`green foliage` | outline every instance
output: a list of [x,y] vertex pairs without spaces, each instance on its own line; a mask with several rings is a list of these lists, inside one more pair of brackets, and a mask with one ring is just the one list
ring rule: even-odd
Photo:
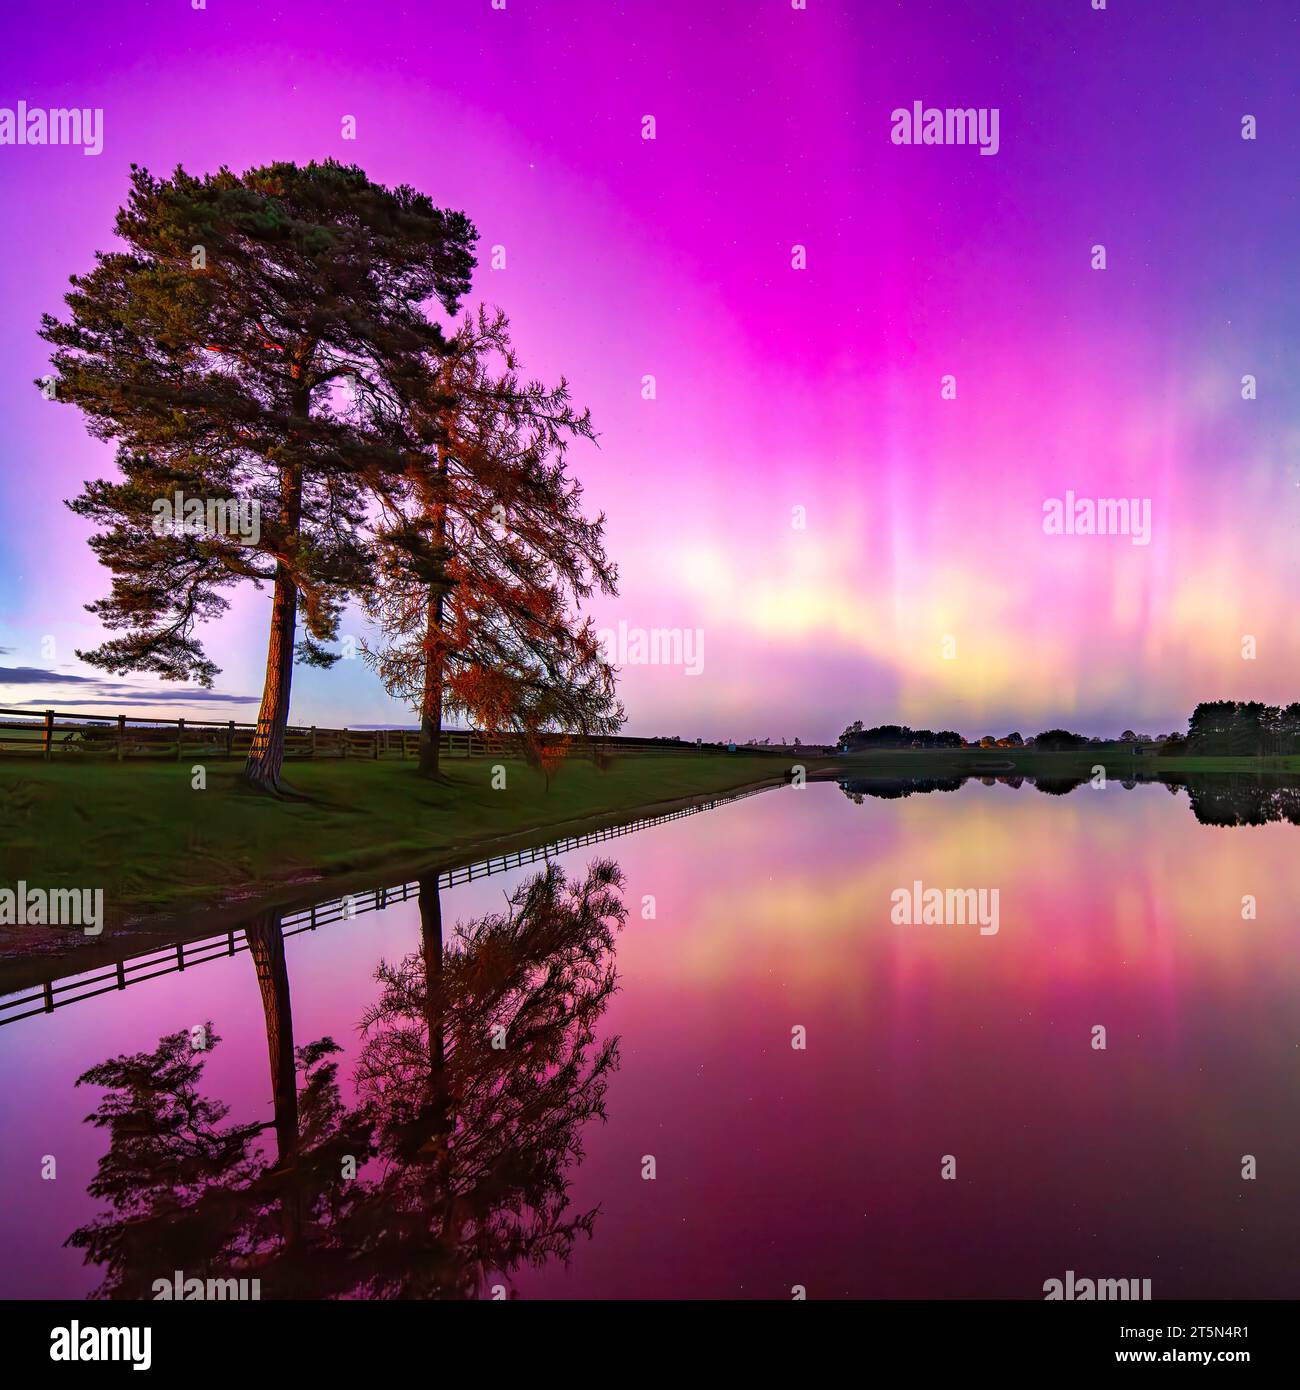
[[1058,728],[1044,731],[1035,736],[1034,748],[1041,751],[1063,751],[1079,749],[1089,746],[1088,737]]
[[481,310],[460,323],[441,360],[430,360],[398,382],[394,397],[375,402],[377,423],[409,458],[406,475],[385,499],[385,519],[378,529],[378,581],[366,604],[382,635],[363,650],[390,693],[430,719],[439,714],[463,718],[474,727],[518,733],[543,759],[542,732],[613,733],[624,718],[614,695],[614,673],[602,653],[591,622],[578,616],[579,605],[596,590],[615,594],[617,575],[603,548],[604,518],[583,515],[581,487],[566,469],[566,451],[573,439],[594,440],[588,413],[573,408],[565,381],[551,387],[522,377],[504,313]]
[[[96,438],[117,442],[120,479],[92,481],[68,506],[98,527],[90,545],[113,577],[109,596],[88,606],[116,636],[81,657],[112,672],[139,670],[210,686],[218,668],[205,655],[195,629],[226,611],[225,588],[244,580],[260,586],[275,578],[299,597],[309,636],[318,643],[334,638],[341,603],[371,582],[372,560],[362,532],[367,495],[403,462],[368,424],[359,401],[384,389],[403,357],[441,351],[445,340],[423,306],[433,300],[452,313],[469,286],[476,232],[467,219],[405,186],[389,189],[371,182],[362,170],[329,161],[301,167],[287,163],[196,177],[179,168],[165,180],[133,166],[130,195],[115,222],[122,249],[99,253],[92,271],[72,277],[66,320],[44,315],[40,333],[52,346],[58,400],[78,406]],[[210,530],[181,534],[158,525],[155,504],[178,493],[190,499],[237,499],[261,513],[257,539]]]
[[1257,701],[1244,702],[1223,700],[1199,703],[1189,720],[1188,750],[1196,753],[1239,756],[1286,755],[1300,751],[1300,702],[1294,702],[1284,707],[1270,706]]
[[851,752],[875,748],[961,748],[961,736],[953,731],[935,732],[927,729],[914,730],[906,726],[886,725],[865,729],[860,719],[844,729],[839,738],[839,747]]

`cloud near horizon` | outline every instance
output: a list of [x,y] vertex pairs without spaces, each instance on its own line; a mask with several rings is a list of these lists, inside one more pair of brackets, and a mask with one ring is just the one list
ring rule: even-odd
[[[196,688],[160,689],[33,667],[0,667],[0,703],[4,698],[4,692],[11,688],[39,686],[91,687],[97,693],[90,699],[76,697],[60,698],[58,703],[65,705],[126,704],[143,707],[151,703],[203,704],[214,703],[258,703],[261,696],[233,694]],[[49,700],[16,700],[15,706],[47,707]]]

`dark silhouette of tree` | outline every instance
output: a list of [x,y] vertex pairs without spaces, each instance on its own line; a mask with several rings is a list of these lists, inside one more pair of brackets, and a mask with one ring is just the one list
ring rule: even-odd
[[[167,180],[133,167],[129,200],[116,217],[116,231],[126,249],[99,254],[93,271],[73,277],[66,322],[44,315],[40,334],[55,347],[56,395],[82,409],[96,438],[116,440],[122,481],[92,481],[70,507],[102,528],[90,544],[113,576],[110,595],[89,607],[116,636],[82,658],[113,672],[149,670],[170,681],[192,678],[209,687],[217,671],[195,635],[196,626],[228,608],[221,590],[242,580],[273,587],[272,609],[263,697],[245,775],[255,786],[279,791],[294,658],[327,665],[342,601],[372,581],[372,558],[362,531],[366,501],[405,461],[371,426],[365,406],[402,362],[440,353],[444,335],[422,306],[435,299],[453,314],[469,286],[476,233],[469,220],[405,186],[390,190],[370,181],[362,170],[329,161],[300,167],[287,163],[196,178],[179,169]],[[261,509],[257,535],[158,528],[154,504],[177,493],[196,499],[238,499]],[[295,642],[300,613],[307,635]]]
[[[1259,825],[1281,821],[1300,825],[1300,776],[1284,773],[1188,772],[1179,771],[1135,772],[1127,773],[1119,784],[1128,791],[1148,782],[1165,786],[1172,793],[1187,790],[1190,808],[1199,823],[1225,827]],[[951,777],[858,777],[839,780],[840,789],[854,802],[861,805],[867,798],[896,799],[917,794],[957,790],[973,777],[965,774]],[[1018,775],[975,778],[987,784],[998,782],[1016,789],[1029,779],[1038,791],[1051,796],[1065,796],[1090,783],[1085,775],[1039,775],[1026,779]]]
[[396,964],[380,966],[381,998],[364,1018],[366,1037],[356,1076],[357,1104],[348,1109],[339,1093],[335,1044],[328,1037],[295,1050],[282,928],[274,914],[263,914],[246,929],[266,1019],[273,1119],[227,1124],[228,1107],[201,1094],[202,1068],[220,1040],[210,1023],[197,1051],[185,1031],[164,1037],[153,1052],[113,1058],[87,1071],[77,1082],[106,1090],[89,1122],[109,1132],[109,1146],[88,1189],[111,1208],[74,1232],[67,1241],[105,1271],[98,1298],[148,1298],[157,1279],[259,1278],[262,1297],[467,1297],[478,1293],[489,1272],[505,1277],[522,1264],[569,1258],[577,1236],[591,1233],[597,1213],[570,1211],[567,1171],[583,1157],[582,1128],[592,1118],[603,1118],[607,1076],[617,1063],[617,1039],[597,1040],[596,1027],[616,983],[611,951],[625,917],[618,866],[598,860],[572,885],[556,865],[516,888],[505,910],[458,927],[445,941],[436,877],[421,881],[421,949]]
[[1195,754],[1229,756],[1256,756],[1300,752],[1300,705],[1294,703],[1283,708],[1266,705],[1260,702],[1214,701],[1198,704],[1190,719],[1187,740],[1188,752]]
[[617,574],[603,550],[603,515],[588,521],[581,510],[581,486],[566,472],[566,449],[573,438],[594,439],[588,413],[574,410],[564,381],[554,388],[521,378],[505,315],[481,310],[463,321],[446,351],[396,379],[395,393],[372,401],[378,424],[408,460],[407,471],[386,499],[385,521],[379,529],[379,582],[367,601],[382,636],[362,648],[390,694],[414,705],[421,720],[419,771],[436,776],[443,713],[463,715],[474,725],[494,731],[515,731],[536,761],[542,754],[546,729],[591,735],[614,732],[622,722],[611,668],[603,657],[592,623],[574,616],[579,603],[595,590],[615,594]]
[[[1073,751],[1094,745],[1121,744],[1136,752],[1136,745],[1159,745],[1161,752],[1169,755],[1272,756],[1300,753],[1300,701],[1279,708],[1256,701],[1222,701],[1200,703],[1189,720],[1188,735],[1149,736],[1127,729],[1115,740],[1084,736],[1061,728],[1049,729],[1025,741],[1017,731],[999,740],[988,734],[977,741],[980,747],[1032,747],[1040,751]],[[839,735],[839,747],[846,752],[871,748],[938,748],[963,746],[960,736],[949,731],[910,730],[907,726],[884,725],[866,730],[858,719]]]
[[1184,773],[1162,775],[1162,781],[1187,788],[1191,810],[1201,824],[1226,827],[1259,825],[1281,821],[1300,826],[1300,779],[1293,776],[1271,775],[1266,777],[1235,773]]
[[887,777],[843,779],[839,781],[840,788],[848,798],[858,804],[862,804],[865,798],[886,799],[900,799],[916,794],[924,794],[940,791],[946,792],[959,790],[969,778],[963,776],[945,777]]
[[1087,737],[1063,729],[1055,728],[1038,733],[1033,741],[1037,751],[1070,751],[1086,747],[1090,744]]
[[[110,1266],[101,1297],[143,1297],[142,1288],[178,1269],[196,1278],[252,1276],[265,1280],[281,1296],[320,1297],[339,1290],[347,1259],[331,1230],[360,1192],[343,1178],[345,1156],[360,1166],[372,1151],[365,1117],[345,1112],[337,1089],[337,1045],[327,1037],[296,1050],[282,925],[277,911],[260,912],[244,929],[262,1000],[270,1066],[272,1121],[222,1126],[229,1107],[203,1099],[198,1088],[206,1054],[220,1041],[209,1022],[199,1034],[199,1049],[185,1032],[163,1038],[154,1053],[112,1060],[86,1073],[78,1082],[107,1087],[110,1092],[90,1122],[110,1129],[112,1142],[89,1191],[107,1198],[123,1216],[100,1220],[74,1234],[68,1243],[87,1249],[87,1259]],[[268,1129],[275,1134],[274,1152],[265,1151],[259,1140]],[[176,1262],[158,1264],[167,1250]]]
[[[279,1151],[271,1161],[258,1143],[267,1123],[227,1124],[228,1107],[201,1095],[200,1084],[207,1057],[221,1040],[209,1022],[205,1049],[194,1050],[187,1031],[164,1036],[152,1052],[114,1058],[86,1071],[76,1084],[103,1087],[106,1093],[87,1121],[109,1133],[109,1145],[87,1190],[112,1208],[76,1230],[66,1243],[85,1252],[85,1261],[105,1267],[95,1298],[150,1299],[154,1282],[181,1270],[187,1278],[259,1278],[270,1296],[322,1297],[337,1291],[346,1264],[328,1232],[360,1192],[342,1177],[345,1154],[364,1162],[370,1143],[360,1118],[344,1111],[338,1096],[334,1042],[326,1038],[298,1051],[295,1108],[300,1127],[292,1145],[293,1170],[285,1172]],[[290,1235],[286,1198],[294,1211]]]
[[1044,775],[1040,774],[1031,779],[1037,791],[1050,795],[1059,796],[1068,794],[1089,781],[1089,777],[1083,776],[1061,775]]
[[962,736],[952,731],[913,730],[907,726],[885,725],[865,729],[859,719],[844,730],[838,740],[839,746],[849,752],[875,748],[961,748]]
[[1293,702],[1279,710],[1277,723],[1278,753],[1294,753],[1300,751],[1300,702]]
[[469,1297],[478,1293],[491,1273],[505,1277],[522,1264],[569,1258],[577,1236],[591,1233],[597,1211],[570,1212],[567,1170],[582,1159],[582,1129],[590,1118],[603,1118],[607,1075],[617,1064],[617,1039],[597,1043],[595,1028],[616,985],[610,953],[625,916],[621,873],[612,861],[594,861],[583,881],[571,884],[556,864],[512,892],[505,910],[456,929],[454,942],[445,943],[435,878],[421,884],[422,950],[377,971],[384,993],[363,1021],[367,1039],[357,1071],[359,1101],[373,1122],[382,1171],[348,1229],[358,1274],[357,1291],[368,1297]]

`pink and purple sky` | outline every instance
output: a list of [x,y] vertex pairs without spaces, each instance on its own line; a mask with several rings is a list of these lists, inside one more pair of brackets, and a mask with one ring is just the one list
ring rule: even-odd
[[[36,324],[110,236],[132,161],[161,172],[335,157],[467,211],[483,236],[472,300],[504,306],[530,372],[568,378],[602,438],[571,456],[622,570],[622,595],[592,607],[600,625],[703,630],[704,670],[628,665],[620,683],[632,734],[829,739],[854,718],[999,734],[1063,724],[1092,733],[1179,728],[1200,698],[1300,699],[1300,641],[1294,620],[1300,514],[1300,81],[1300,10],[1292,0],[1110,0],[905,0],[665,0],[522,0],[371,4],[73,0],[58,12],[11,8],[0,22],[0,107],[103,107],[104,150],[2,146],[0,439],[0,706],[145,709],[251,719],[260,690],[269,599],[249,590],[204,641],[222,671],[219,698],[196,701],[142,677],[107,679],[73,655],[100,637],[85,605],[108,587],[63,499],[112,467],[112,452],[31,386],[48,361]],[[293,718],[323,725],[405,721],[360,660],[296,674]],[[999,152],[891,143],[891,111],[914,103],[1000,110]],[[1151,499],[1151,541],[1043,534],[1043,502],[1075,495]],[[488,270],[491,246],[506,247],[506,269]]]

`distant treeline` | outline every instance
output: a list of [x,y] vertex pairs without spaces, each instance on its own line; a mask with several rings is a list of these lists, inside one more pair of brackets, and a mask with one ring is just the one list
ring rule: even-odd
[[1300,752],[1300,701],[1282,707],[1265,705],[1261,702],[1214,701],[1199,703],[1189,721],[1189,730],[1184,742],[1188,752],[1208,754],[1233,755],[1285,754]]
[[[965,747],[1021,748],[1034,743],[1034,738],[1026,741],[1018,731],[997,739],[990,735],[971,743],[954,731],[915,730],[907,726],[887,725],[864,728],[860,720],[844,729],[837,743],[842,750],[851,752],[872,749],[959,749]],[[1038,745],[1045,748],[1067,748],[1086,745],[1090,740],[1063,730],[1049,730],[1037,736]]]
[[1034,748],[1043,751],[1067,751],[1111,743],[1156,745],[1161,753],[1246,756],[1300,754],[1300,701],[1280,708],[1259,702],[1215,701],[1199,703],[1189,721],[1187,734],[1173,733],[1154,737],[1125,730],[1117,740],[1083,735],[1059,728],[1046,730],[1025,740],[1018,731],[1002,737],[987,735],[970,742],[954,731],[913,730],[907,726],[885,725],[865,728],[860,720],[845,728],[838,741],[840,749],[851,752],[872,749]]
[[862,721],[857,720],[840,734],[839,745],[847,751],[872,748],[961,748],[964,742],[960,734],[950,731],[914,730],[906,726],[885,725],[864,729]]

